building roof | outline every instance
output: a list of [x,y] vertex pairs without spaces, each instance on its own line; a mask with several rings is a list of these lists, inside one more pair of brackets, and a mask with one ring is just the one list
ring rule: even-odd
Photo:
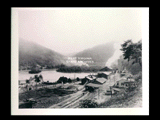
[[94,79],[88,76],[86,78],[91,81]]
[[107,75],[108,75],[112,73],[113,72],[110,71],[106,72],[102,72]]
[[130,82],[135,82],[135,80],[133,79],[129,79],[128,81],[128,79],[124,77],[117,81],[118,82],[127,82],[125,83]]
[[112,88],[113,90],[118,91],[120,92],[121,91],[125,89],[116,88]]
[[101,87],[102,85],[92,83],[88,83],[86,86],[97,88]]
[[135,82],[135,79],[131,78],[128,78],[128,82],[129,81]]
[[99,74],[103,74],[108,75],[112,73],[111,71],[105,72],[100,71],[100,72],[97,73]]
[[42,67],[38,64],[36,64],[37,67]]
[[94,75],[89,75],[87,76],[93,79],[96,79],[96,76]]
[[84,79],[84,77],[81,76],[79,77],[76,78],[83,79]]
[[124,76],[128,77],[132,77],[134,76],[130,73],[128,73]]
[[107,82],[105,81],[108,79],[103,78],[98,78],[95,80],[101,83]]
[[126,82],[128,80],[126,78],[122,78],[119,80],[115,82]]
[[123,83],[136,83],[136,81],[126,81]]
[[94,76],[92,76],[92,79],[96,79],[96,77]]

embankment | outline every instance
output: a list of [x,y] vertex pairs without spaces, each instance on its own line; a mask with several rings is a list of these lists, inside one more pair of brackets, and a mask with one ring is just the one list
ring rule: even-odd
[[132,91],[128,92],[130,91],[126,92],[128,91],[114,95],[107,101],[99,105],[98,108],[131,108],[135,107],[137,108],[142,107],[142,84],[140,83],[137,88],[136,88]]

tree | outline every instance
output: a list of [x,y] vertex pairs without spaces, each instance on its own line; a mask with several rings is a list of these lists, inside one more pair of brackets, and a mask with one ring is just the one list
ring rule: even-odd
[[40,80],[38,76],[38,75],[33,76],[35,77],[36,87],[35,94],[38,94],[36,93],[37,89],[37,82],[40,82]]
[[40,80],[38,76],[39,75],[35,75],[35,80],[36,84],[38,82],[40,82]]
[[68,82],[69,83],[73,82],[72,81],[69,77]]
[[30,80],[27,79],[26,82],[28,85],[30,82]]
[[123,51],[123,53],[124,59],[128,59],[128,61],[132,61],[131,60],[133,61],[132,64],[139,63],[140,66],[142,66],[142,40],[138,41],[140,42],[134,43],[131,41],[133,40],[129,40],[125,41],[121,46],[122,46],[122,49],[119,49]]
[[80,81],[79,77],[77,77],[77,81]]
[[63,77],[65,76],[61,77],[60,77],[57,82],[58,83],[62,83],[63,81],[64,84],[67,83],[68,80],[67,77]]
[[97,108],[98,106],[99,105],[95,102],[91,100],[83,100],[81,101],[80,102],[80,107],[83,108]]

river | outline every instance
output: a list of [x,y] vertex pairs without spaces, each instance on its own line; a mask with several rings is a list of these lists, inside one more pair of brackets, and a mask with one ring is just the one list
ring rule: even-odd
[[71,78],[71,79],[79,77],[80,78],[84,78],[84,77],[89,75],[92,74],[97,74],[95,73],[66,73],[58,72],[55,70],[41,70],[43,71],[37,74],[29,74],[27,70],[22,71],[24,70],[20,71],[19,72],[19,80],[25,80],[31,78],[29,77],[34,77],[34,75],[40,75],[40,74],[43,76],[43,80],[46,81],[53,82],[57,81],[60,77],[65,76],[63,77]]

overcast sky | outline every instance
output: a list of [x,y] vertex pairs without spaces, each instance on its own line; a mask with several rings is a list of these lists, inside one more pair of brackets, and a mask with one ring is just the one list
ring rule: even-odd
[[142,10],[137,8],[127,9],[126,8],[120,9],[115,8],[110,9],[102,8],[73,8],[68,9],[64,8],[60,9],[38,9],[20,8],[18,14],[18,23],[19,37],[28,40],[33,41],[65,55],[70,53],[77,52],[84,50],[84,49],[92,47],[96,45],[106,43],[114,40],[118,43],[121,43],[126,40],[131,39],[136,42],[142,38],[142,31],[141,27],[142,21]]

